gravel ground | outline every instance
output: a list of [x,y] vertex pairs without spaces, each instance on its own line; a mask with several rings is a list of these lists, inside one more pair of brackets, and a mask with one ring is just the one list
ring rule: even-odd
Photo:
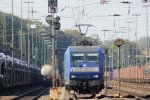
[[[64,90],[65,92],[65,88],[63,86],[62,88],[58,88],[58,100],[67,100],[66,97]],[[47,92],[38,99],[39,100],[50,100],[50,92],[49,91]]]

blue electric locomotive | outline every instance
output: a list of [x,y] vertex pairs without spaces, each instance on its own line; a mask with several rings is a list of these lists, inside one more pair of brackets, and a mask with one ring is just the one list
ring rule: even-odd
[[98,46],[69,46],[66,51],[64,57],[65,73],[64,71],[65,84],[66,88],[70,90],[73,90],[79,93],[80,94],[95,94],[102,90],[104,87],[104,81],[103,76],[104,70],[104,63],[103,65],[104,59],[104,55],[101,48]]

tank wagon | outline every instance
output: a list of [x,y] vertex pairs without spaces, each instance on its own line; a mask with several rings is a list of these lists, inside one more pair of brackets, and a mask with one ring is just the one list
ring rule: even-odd
[[[42,84],[46,86],[50,86],[52,82],[52,66],[48,64],[44,64],[43,66],[42,64],[41,70],[42,80],[43,78]],[[55,77],[58,84],[59,78],[59,73],[57,68],[55,74],[56,76]]]
[[[31,85],[36,84],[40,82],[41,82],[41,78],[40,69],[38,68],[34,65],[30,65],[28,66],[27,62],[23,61],[22,60],[22,65],[20,60],[15,58],[13,59],[9,56],[4,54],[5,53],[0,53],[0,90],[4,89],[2,88],[7,88],[11,87],[12,88],[17,86],[26,85]],[[11,65],[13,64],[13,66]],[[12,62],[13,60],[13,63]]]
[[51,79],[52,77],[52,67],[53,66],[49,65],[46,64],[42,66],[41,69],[41,75],[48,79]]
[[42,65],[41,70],[42,80],[43,78],[42,84],[46,86],[50,86],[52,81],[52,66],[50,65],[44,64],[46,65]]
[[69,46],[66,51],[64,57],[64,64],[65,68],[64,72],[65,86],[67,90],[72,90],[80,94],[92,94],[94,95],[103,89],[104,87],[103,71],[104,67],[103,63],[104,61],[104,55],[102,51],[101,47],[97,46]]

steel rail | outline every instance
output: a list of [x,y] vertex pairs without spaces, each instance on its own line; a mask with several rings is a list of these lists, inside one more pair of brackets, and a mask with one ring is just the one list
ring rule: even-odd
[[[137,89],[137,88],[142,91],[147,92],[149,92],[150,90],[150,88],[147,86],[146,88],[144,84],[134,83],[129,83],[129,84],[125,82],[121,82],[121,86],[124,87],[132,88],[133,89]],[[117,85],[118,84],[112,83],[110,81],[110,85],[115,85],[113,84]],[[138,85],[137,86],[137,84],[138,84]]]
[[[45,89],[44,87],[40,87],[35,89],[22,94],[16,97],[15,97],[12,99],[10,100],[16,100],[25,98],[28,97],[27,98],[33,98],[30,100],[36,100],[38,98],[49,89],[47,88]],[[30,97],[28,96],[29,97],[26,96],[29,94],[39,92],[39,90],[43,92],[38,93],[36,96],[32,96]]]
[[[139,96],[141,94],[136,93],[123,90],[121,90],[121,94],[127,95],[128,96],[132,96],[137,99],[143,100],[147,100],[143,97]],[[114,88],[110,89],[117,92],[117,88]]]

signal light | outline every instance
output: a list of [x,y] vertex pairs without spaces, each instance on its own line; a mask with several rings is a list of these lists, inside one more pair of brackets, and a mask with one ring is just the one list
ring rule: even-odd
[[58,15],[55,19],[54,25],[54,29],[57,30],[59,30],[61,26],[60,22],[58,21],[60,21],[60,17]]

